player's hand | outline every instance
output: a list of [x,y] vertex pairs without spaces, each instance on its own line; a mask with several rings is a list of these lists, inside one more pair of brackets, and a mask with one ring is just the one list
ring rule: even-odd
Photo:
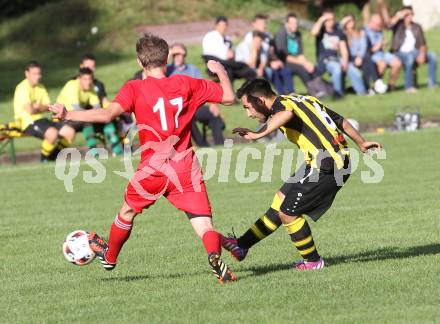
[[48,106],[49,112],[50,110],[53,114],[53,117],[57,119],[61,119],[61,120],[66,118],[67,112],[66,107],[65,109],[64,105],[57,103]]
[[382,149],[382,148],[381,144],[377,142],[367,141],[363,143],[362,143],[359,147],[362,152],[365,153],[370,150],[376,150],[378,151]]
[[210,59],[207,63],[207,68],[212,72],[216,74],[223,72],[227,73],[226,72],[225,69],[222,64],[217,61],[211,60]]
[[251,140],[255,140],[259,138],[257,133],[252,132],[250,129],[246,128],[234,128],[232,132],[234,133],[232,134],[237,134],[246,139]]

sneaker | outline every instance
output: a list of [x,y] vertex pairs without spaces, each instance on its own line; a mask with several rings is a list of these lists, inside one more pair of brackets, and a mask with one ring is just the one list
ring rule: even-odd
[[225,263],[220,259],[220,255],[216,253],[211,253],[208,257],[208,261],[212,271],[214,274],[218,279],[220,283],[225,283],[232,282],[236,281],[236,277],[231,271]]
[[405,92],[410,94],[414,94],[418,92],[416,88],[414,87],[409,87],[411,88],[407,88],[405,91]]
[[235,235],[236,234],[229,234],[228,238],[222,235],[221,240],[221,244],[224,249],[230,252],[231,256],[236,260],[239,261],[243,261],[248,253],[248,249],[241,248],[238,244],[238,241]]
[[89,245],[92,250],[96,255],[100,261],[101,265],[105,270],[109,271],[113,270],[116,266],[116,263],[111,263],[107,261],[105,255],[108,248],[108,246],[106,242],[96,233],[92,231],[88,235]]
[[381,80],[383,79],[377,79],[374,83],[374,90],[376,93],[383,94],[388,90],[388,86]]
[[294,264],[294,269],[299,270],[297,271],[312,270],[316,270],[324,268],[325,264],[324,259],[321,257],[318,261],[314,262],[302,260]]

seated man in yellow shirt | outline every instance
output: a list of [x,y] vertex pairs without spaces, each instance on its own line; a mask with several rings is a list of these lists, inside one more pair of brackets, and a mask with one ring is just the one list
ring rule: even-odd
[[63,148],[68,146],[73,139],[75,132],[73,128],[67,125],[59,125],[44,117],[42,113],[48,111],[48,104],[50,104],[50,99],[46,88],[40,83],[42,76],[42,72],[41,65],[35,61],[30,61],[25,68],[25,79],[17,85],[14,94],[14,112],[15,118],[24,134],[36,137],[43,140],[41,150],[41,161],[44,162],[55,159],[58,152]]
[[[57,102],[64,105],[68,111],[76,110],[93,109],[102,109],[100,101],[94,89],[93,82],[93,73],[91,69],[87,68],[80,68],[77,78],[67,82],[61,91],[57,99]],[[102,125],[67,121],[66,124],[72,126],[77,131],[82,130],[84,136],[86,140],[87,145],[90,150],[95,150],[97,146],[97,141],[95,131],[95,126],[101,126],[107,143],[111,144],[112,151],[114,155],[119,155],[123,153],[117,132],[113,123],[104,124]]]

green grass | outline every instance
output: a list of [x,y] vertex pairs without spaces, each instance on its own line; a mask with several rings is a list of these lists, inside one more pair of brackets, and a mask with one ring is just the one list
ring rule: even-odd
[[[377,184],[362,184],[359,172],[368,169],[363,163],[339,194],[331,210],[318,222],[311,224],[320,253],[325,256],[329,266],[322,271],[307,273],[294,272],[289,266],[298,257],[283,228],[252,249],[244,263],[235,263],[227,254],[223,258],[231,264],[240,281],[233,285],[220,286],[208,270],[204,251],[183,214],[173,209],[164,199],[137,218],[133,233],[120,256],[118,268],[112,273],[105,273],[96,262],[86,267],[76,267],[66,262],[61,253],[62,240],[70,231],[78,229],[93,229],[106,234],[121,203],[126,182],[112,172],[123,170],[122,163],[115,158],[106,162],[107,176],[102,184],[84,184],[80,176],[91,167],[82,165],[72,193],[66,193],[62,183],[54,176],[54,164],[8,167],[0,169],[2,200],[0,223],[0,310],[2,323],[53,323],[73,321],[85,321],[148,323],[239,323],[247,322],[270,323],[315,322],[437,322],[440,314],[438,306],[440,302],[439,268],[440,256],[438,205],[438,162],[440,155],[435,146],[440,135],[439,128],[412,133],[394,133],[369,137],[382,141],[386,149],[387,159],[381,162],[385,171],[384,180]],[[279,178],[280,159],[276,158],[271,183],[238,184],[234,179],[234,163],[228,183],[219,183],[216,176],[208,181],[208,190],[213,207],[216,227],[225,233],[233,226],[237,233],[241,233],[266,210],[281,182]],[[261,171],[261,161],[250,160],[247,171]]]

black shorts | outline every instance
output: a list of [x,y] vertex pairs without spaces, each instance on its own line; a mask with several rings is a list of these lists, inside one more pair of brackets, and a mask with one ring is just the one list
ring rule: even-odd
[[24,134],[36,137],[42,139],[44,139],[44,135],[48,128],[53,127],[57,129],[58,131],[61,127],[58,124],[48,119],[44,118],[35,121],[26,128],[23,132]]
[[343,170],[328,172],[320,171],[307,165],[304,165],[284,183],[280,190],[286,196],[279,210],[287,215],[292,216],[307,215],[316,221],[331,207],[337,193],[347,180],[350,174],[350,168],[348,157]]
[[78,121],[62,120],[64,121],[61,121],[57,122],[58,127],[60,128],[67,125],[68,126],[72,127],[75,131],[76,132],[82,131],[83,128],[88,125],[92,125],[90,124]]

